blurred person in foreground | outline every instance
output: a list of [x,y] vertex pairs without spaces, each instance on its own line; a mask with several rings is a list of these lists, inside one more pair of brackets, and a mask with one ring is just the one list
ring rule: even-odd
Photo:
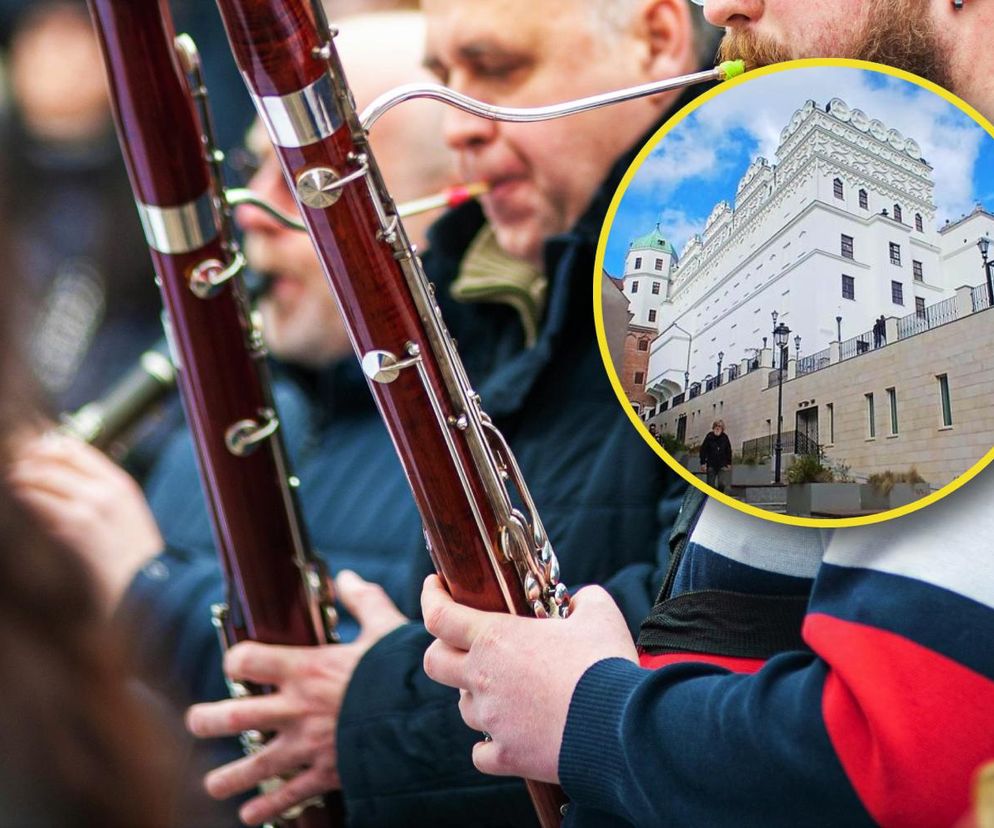
[[[8,443],[12,435],[31,426],[39,414],[31,376],[12,332],[22,298],[15,282],[8,290],[0,314],[0,430],[6,437],[0,448],[0,660],[0,824],[6,828],[51,828],[82,824],[124,828],[140,825],[161,828],[176,826],[177,782],[174,764],[178,742],[142,704],[136,688],[127,682],[118,634],[112,628],[89,572],[72,550],[55,541],[36,520],[32,502],[22,502],[9,483],[13,458]],[[5,228],[0,224],[0,260],[13,278]]]
[[44,404],[50,415],[76,407],[101,394],[161,333],[159,318],[160,303],[144,238],[114,131],[100,50],[83,0],[40,0],[20,5],[10,22],[7,67],[9,98],[0,115],[0,217],[11,239],[10,259],[25,284],[28,309],[16,322],[15,336],[27,342],[25,350],[45,395]]
[[[570,121],[525,128],[483,123],[459,114],[448,115],[447,140],[462,155],[466,180],[488,179],[494,189],[482,206],[467,205],[442,218],[430,234],[426,259],[448,326],[459,340],[473,385],[516,452],[569,581],[602,583],[621,571],[613,593],[633,624],[648,610],[659,540],[666,535],[682,487],[622,420],[596,348],[588,287],[597,235],[612,192],[641,140],[681,98],[671,94]],[[279,733],[261,753],[212,772],[206,786],[218,798],[249,790],[276,772],[301,771],[291,782],[243,806],[242,817],[258,824],[315,792],[341,786],[353,825],[523,825],[535,820],[521,782],[481,778],[468,761],[475,735],[459,722],[454,693],[427,680],[420,665],[429,638],[419,623],[405,623],[382,592],[353,576],[339,577],[339,594],[354,616],[349,644],[306,650],[248,644],[234,648],[224,661],[228,675],[273,685],[273,697],[222,702],[190,712],[190,725],[198,735],[216,736],[256,727]],[[517,104],[540,104],[693,71],[698,62],[691,11],[683,0],[664,0],[602,11],[579,0],[558,0],[549,17],[535,18],[526,3],[461,4],[459,42],[438,8],[428,10],[443,39],[430,39],[429,65],[438,75],[459,54],[451,85],[492,100],[514,88]],[[416,513],[381,425],[377,444],[348,450],[343,424],[352,407],[371,408],[369,394],[353,383],[334,406],[320,399],[318,427],[297,431],[280,401],[298,471],[305,516],[334,570],[350,565],[381,584],[403,613],[415,617],[420,580],[430,569]],[[172,677],[195,699],[222,696],[206,665],[215,650],[205,608],[222,593],[201,504],[192,502],[187,485],[170,485],[169,509],[158,510],[168,549],[140,571],[127,589],[125,606],[161,607],[143,631],[170,644]],[[304,267],[284,254],[272,259],[273,299],[289,311],[303,295]],[[267,256],[264,243],[307,244],[247,210],[242,212],[250,260]],[[323,465],[302,468],[300,457],[321,446]],[[372,137],[389,186],[395,181],[380,152],[378,125]],[[258,181],[283,181],[268,161]],[[376,46],[396,52],[396,46],[377,29]],[[335,371],[357,377],[357,367],[347,359]],[[295,357],[317,367],[316,347]],[[333,467],[326,456],[337,445],[344,462]],[[421,122],[403,108],[395,115],[410,118],[405,134]],[[193,476],[188,447],[182,457],[187,481]],[[327,368],[319,368],[316,387],[327,389]],[[320,281],[312,256],[305,271]],[[267,320],[275,353],[279,334]],[[154,507],[161,492],[153,484],[149,490]],[[623,62],[606,60],[617,51],[628,55]],[[134,572],[125,570],[118,596]]]

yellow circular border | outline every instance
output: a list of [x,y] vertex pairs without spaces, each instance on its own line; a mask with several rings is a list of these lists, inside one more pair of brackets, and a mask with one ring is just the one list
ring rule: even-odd
[[645,441],[676,473],[706,494],[735,509],[773,522],[801,527],[830,528],[870,525],[906,515],[933,504],[971,480],[994,459],[994,447],[964,473],[942,488],[912,503],[874,515],[849,518],[808,518],[778,514],[736,500],[706,484],[679,463],[653,438],[645,424],[635,413],[625,394],[609,352],[604,328],[601,290],[608,237],[621,201],[634,177],[650,153],[669,132],[689,115],[714,98],[756,78],[800,68],[849,68],[875,72],[902,79],[936,94],[966,114],[994,138],[994,126],[973,107],[938,85],[905,71],[885,65],[859,60],[826,58],[790,61],[753,70],[710,89],[667,120],[640,151],[626,172],[609,206],[600,234],[596,253],[594,279],[594,316],[598,344],[609,380],[626,414]]

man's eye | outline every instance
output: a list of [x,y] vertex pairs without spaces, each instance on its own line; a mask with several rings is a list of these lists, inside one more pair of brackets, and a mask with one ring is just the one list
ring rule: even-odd
[[517,71],[522,68],[524,64],[519,62],[501,62],[499,63],[478,63],[475,69],[477,75],[483,78],[500,80],[509,78]]
[[447,68],[439,62],[433,61],[428,61],[424,64],[424,68],[440,83],[444,85],[448,83],[449,74]]

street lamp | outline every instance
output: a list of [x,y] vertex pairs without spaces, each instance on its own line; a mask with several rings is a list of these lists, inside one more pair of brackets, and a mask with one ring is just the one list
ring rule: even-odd
[[689,378],[690,374],[689,370],[688,370],[684,372],[685,381],[685,385],[684,388],[685,392],[689,390]]
[[[775,466],[774,483],[779,484],[781,480],[782,436],[782,396],[783,374],[783,362],[782,357],[779,362],[778,377],[778,401],[777,434],[775,449]],[[791,330],[782,322],[775,326],[772,332],[775,346],[781,353],[788,343]],[[772,315],[776,320],[776,311]]]
[[994,261],[989,261],[988,257],[991,241],[991,239],[986,235],[978,240],[977,244],[983,259],[988,292],[989,307],[994,307]]
[[801,339],[800,335],[795,335],[794,339],[795,347],[795,356],[796,360],[799,360],[799,351],[800,347]]
[[716,385],[720,385],[721,381],[722,364],[724,356],[723,351],[719,351],[718,354],[717,372]]
[[841,315],[836,315],[837,329],[837,341],[841,344],[841,325],[842,319]]

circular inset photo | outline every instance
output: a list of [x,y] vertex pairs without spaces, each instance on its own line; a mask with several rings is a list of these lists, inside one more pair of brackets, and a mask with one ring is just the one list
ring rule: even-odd
[[642,150],[615,196],[600,239],[595,296],[600,344],[617,393],[642,436],[684,477],[730,505],[781,522],[822,527],[871,523],[921,508],[968,481],[994,454],[994,130],[975,110],[932,84],[890,68],[853,61],[797,61],[752,72],[708,92],[669,121]]

